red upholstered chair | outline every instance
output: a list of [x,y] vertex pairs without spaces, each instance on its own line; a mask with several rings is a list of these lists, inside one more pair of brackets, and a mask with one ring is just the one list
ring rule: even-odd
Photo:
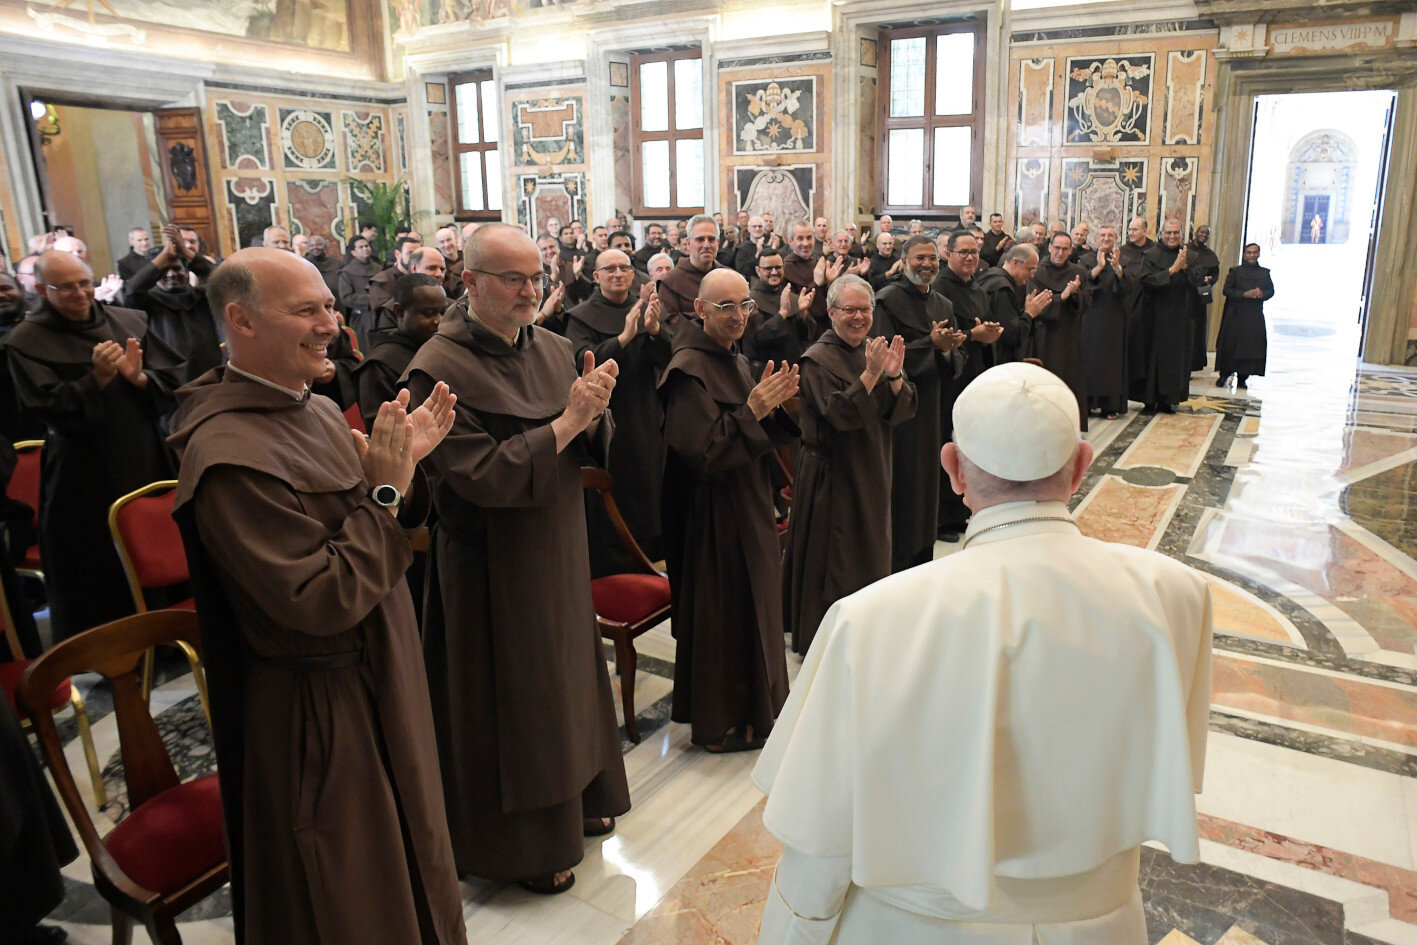
[[[62,711],[67,707],[72,707],[82,748],[89,771],[90,781],[96,805],[102,808],[107,799],[92,737],[84,700],[69,678],[65,677],[56,685],[42,714],[47,718]],[[28,711],[19,701],[19,689],[24,673],[34,661],[25,657],[13,624],[10,608],[4,594],[0,592],[0,618],[3,622],[4,637],[11,653],[18,657],[14,660],[0,664],[0,685],[24,727],[28,728],[31,724]]]
[[[163,610],[134,615],[85,631],[61,643],[33,662],[20,685],[20,699],[34,718],[42,753],[59,793],[90,858],[95,888],[110,903],[114,945],[131,944],[134,919],[144,924],[154,944],[181,945],[174,918],[224,885],[229,879],[219,791],[215,774],[181,783],[143,696],[138,666],[144,654],[156,645],[182,643],[197,649],[200,637],[195,613]],[[57,728],[45,708],[55,687],[79,672],[98,672],[111,683],[130,812],[105,836],[100,836],[93,814],[83,804],[66,761]]]
[[631,741],[637,743],[641,740],[635,719],[634,692],[637,655],[633,642],[635,638],[666,620],[670,613],[670,589],[667,577],[655,568],[633,537],[619,512],[612,493],[613,479],[605,469],[582,467],[583,487],[599,493],[610,521],[626,550],[638,567],[634,572],[610,575],[591,580],[591,589],[598,625],[603,637],[614,643],[626,731]]
[[[40,489],[43,440],[29,440],[13,443],[18,462],[6,491],[7,495],[12,499],[23,502],[35,510],[34,527],[38,530],[38,509],[40,501]],[[17,568],[18,573],[43,579],[42,567],[38,544],[27,548],[22,564]]]
[[[136,611],[143,614],[149,610],[146,592],[185,584],[189,579],[187,561],[180,531],[172,516],[176,480],[159,480],[121,497],[111,505],[108,519],[109,529],[127,578]],[[195,682],[210,723],[205,677],[197,651],[180,639],[175,643],[183,652],[192,668]],[[149,653],[144,661],[143,690],[145,698],[152,690],[153,654]],[[195,611],[194,601],[190,597],[171,605],[168,609]]]

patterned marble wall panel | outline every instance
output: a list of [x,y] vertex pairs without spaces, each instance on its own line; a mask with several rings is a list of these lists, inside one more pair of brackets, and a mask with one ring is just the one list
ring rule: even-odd
[[[1202,22],[1177,21],[1115,27],[1071,28],[1012,34],[1008,101],[1019,102],[1007,143],[1007,158],[1015,173],[1007,186],[1006,201],[1016,214],[1009,226],[1025,224],[1029,213],[1072,221],[1122,209],[1157,225],[1163,187],[1169,185],[1168,208],[1187,204],[1184,214],[1189,221],[1205,218],[1216,114],[1206,107],[1207,90],[1215,82],[1217,32]],[[1045,185],[1039,176],[1024,177],[1020,168],[1036,169],[1028,159],[1051,159],[1052,179]],[[1044,63],[1053,62],[1046,135],[1043,103],[1029,96],[1048,87]],[[1162,178],[1166,160],[1184,157],[1187,174],[1177,165],[1168,185]],[[1189,179],[1182,198],[1178,176]]]
[[342,124],[346,166],[350,172],[383,173],[387,168],[386,151],[385,118],[384,114],[367,111],[341,110],[340,117]]
[[340,181],[323,179],[286,179],[286,200],[292,231],[312,236],[319,235],[329,238],[337,235],[333,229],[343,216]]
[[454,212],[454,183],[451,163],[450,140],[450,118],[447,111],[433,109],[428,112],[431,158],[433,167],[435,214],[450,214]]
[[220,252],[227,254],[249,243],[251,235],[273,222],[301,231],[332,235],[342,243],[356,210],[343,182],[350,175],[361,180],[389,182],[401,176],[395,142],[391,136],[391,107],[366,101],[322,99],[246,92],[212,86],[207,91],[205,114],[207,147],[211,159],[212,191],[219,196],[218,221]]
[[1152,92],[1155,56],[1149,53],[1114,57],[1077,57],[1066,60],[1065,144],[1106,143],[1147,144],[1150,139]]
[[393,129],[391,144],[394,157],[394,168],[396,176],[403,178],[409,175],[410,162],[409,158],[408,117],[407,109],[403,107],[396,107],[389,110]]
[[733,154],[742,155],[782,152],[812,152],[820,149],[816,138],[818,122],[817,117],[820,100],[817,94],[815,76],[793,77],[768,78],[729,82],[729,95],[733,105],[732,129],[734,133]]
[[1052,143],[1054,74],[1055,62],[1052,57],[1025,59],[1019,63],[1018,81],[1019,85],[1017,142],[1020,147],[1047,146]]
[[1200,143],[1202,111],[1204,105],[1207,53],[1201,49],[1171,51],[1167,55],[1166,101],[1163,141],[1165,145],[1194,145]]
[[[858,136],[857,189],[856,210],[858,214],[870,214],[877,199],[877,180],[876,169],[878,145],[875,122],[867,121]],[[859,78],[860,114],[869,116],[875,114],[878,78],[876,69],[863,69]]]
[[235,241],[234,247],[225,251],[223,255],[228,255],[236,249],[251,246],[254,240],[261,237],[265,228],[279,222],[277,211],[279,203],[275,179],[268,177],[238,177],[226,179],[224,190],[226,206],[225,217]]
[[769,167],[739,166],[734,167],[734,208],[746,210],[755,217],[770,212],[775,221],[788,221],[810,217],[816,189],[816,165],[783,166],[778,165]]
[[1198,158],[1177,156],[1162,159],[1159,180],[1159,208],[1158,221],[1163,222],[1170,219],[1181,219],[1184,234],[1189,235],[1195,215]]
[[632,191],[631,136],[632,125],[629,93],[611,95],[610,101],[612,132],[613,164],[615,169],[615,207],[617,211],[628,211],[633,201]]
[[[508,141],[512,177],[517,181],[517,218],[529,225],[534,236],[546,220],[554,216],[564,222],[578,220],[589,226],[586,187],[588,169],[585,136],[586,87],[581,84],[540,87],[527,87],[506,89],[503,140]],[[628,123],[629,105],[627,96],[623,110]]]
[[24,235],[20,232],[9,175],[9,169],[0,164],[0,249],[5,255],[10,271],[14,271],[14,266],[22,255],[25,246]]
[[213,119],[216,124],[220,145],[216,152],[220,157],[221,168],[237,170],[271,170],[270,145],[269,108],[263,104],[234,100],[218,100],[212,103]]
[[339,170],[338,138],[334,129],[334,111],[304,107],[294,108],[281,107],[278,111],[280,146],[283,169],[300,171]]
[[1046,222],[1049,208],[1049,180],[1052,160],[1045,158],[1021,158],[1016,162],[1017,176],[1017,193],[1015,216],[1019,226],[1025,226],[1041,220]]
[[1134,216],[1145,215],[1147,194],[1145,189],[1147,159],[1132,159],[1113,162],[1096,162],[1086,159],[1064,159],[1063,164],[1058,216],[1071,228],[1085,219],[1094,231],[1103,224],[1119,227],[1119,233],[1124,233],[1127,222]]
[[584,97],[580,95],[511,98],[508,113],[512,128],[513,164],[520,167],[553,167],[565,165],[583,165],[585,160],[584,127]]
[[[719,61],[720,105],[718,145],[721,173],[718,205],[727,213],[749,208],[742,202],[749,199],[753,184],[767,169],[777,170],[767,191],[760,190],[770,182],[763,176],[759,194],[771,194],[783,206],[806,203],[786,218],[813,217],[826,213],[830,204],[831,166],[828,156],[832,134],[832,108],[835,80],[828,51],[768,57]],[[874,145],[868,155],[862,145],[863,166],[875,166]],[[856,87],[857,94],[866,94],[864,82]],[[751,197],[761,205],[763,196]],[[773,210],[775,219],[784,219]]]
[[517,176],[517,222],[526,227],[534,239],[544,232],[546,222],[553,217],[563,222],[570,220],[586,221],[585,174],[581,172],[557,172],[550,173],[526,173]]

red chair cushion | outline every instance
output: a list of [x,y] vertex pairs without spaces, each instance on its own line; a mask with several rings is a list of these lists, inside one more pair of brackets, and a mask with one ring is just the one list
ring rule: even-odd
[[596,613],[605,619],[625,623],[635,623],[668,604],[670,600],[670,587],[667,578],[656,574],[627,573],[611,575],[596,579],[591,582],[591,590]]
[[38,527],[37,509],[39,504],[40,490],[42,448],[36,448],[17,453],[17,464],[5,492],[10,498],[25,503],[35,510],[34,525]]
[[343,411],[346,422],[350,429],[356,430],[366,433],[368,432],[358,403],[354,403]]
[[[0,684],[16,713],[22,719],[28,715],[18,703],[18,689],[24,673],[33,660],[23,659],[16,661],[0,664]],[[56,711],[68,704],[71,694],[71,682],[67,677],[56,689],[50,705],[51,711]]]
[[190,598],[170,605],[167,609],[180,610],[184,611],[195,612],[195,602],[194,598]]
[[129,501],[117,513],[116,523],[125,548],[133,564],[139,585],[145,588],[159,588],[188,581],[188,570],[184,547],[179,529],[172,515],[174,492],[145,496]]
[[39,546],[37,544],[29,547],[25,553],[21,568],[27,570],[32,570],[37,571],[42,570],[42,563],[40,557]]
[[167,896],[175,893],[226,859],[219,787],[216,774],[212,774],[184,783],[165,791],[136,808],[107,835],[104,842],[113,858],[127,875],[144,888]]

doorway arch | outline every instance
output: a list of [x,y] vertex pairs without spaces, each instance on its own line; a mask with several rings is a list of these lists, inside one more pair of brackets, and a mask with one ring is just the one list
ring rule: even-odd
[[1283,213],[1280,238],[1282,243],[1346,243],[1350,228],[1350,184],[1357,158],[1357,147],[1350,136],[1336,129],[1321,129],[1310,132],[1299,139],[1290,151],[1284,181]]

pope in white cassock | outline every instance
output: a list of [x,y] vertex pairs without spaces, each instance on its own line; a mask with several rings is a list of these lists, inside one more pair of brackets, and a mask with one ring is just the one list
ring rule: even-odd
[[884,579],[836,603],[827,614],[753,776],[769,797],[763,822],[786,845],[763,917],[760,943],[863,945],[1145,945],[1147,938],[1138,880],[1141,843],[1159,840],[1178,862],[1195,863],[1199,855],[1194,795],[1201,790],[1210,696],[1211,609],[1204,579],[1180,563],[1157,553],[1083,537],[1066,507],[1092,459],[1091,445],[1079,439],[1077,398],[1054,374],[1025,363],[1009,363],[984,372],[959,397],[953,410],[954,440],[942,451],[942,464],[973,513],[961,552]]

